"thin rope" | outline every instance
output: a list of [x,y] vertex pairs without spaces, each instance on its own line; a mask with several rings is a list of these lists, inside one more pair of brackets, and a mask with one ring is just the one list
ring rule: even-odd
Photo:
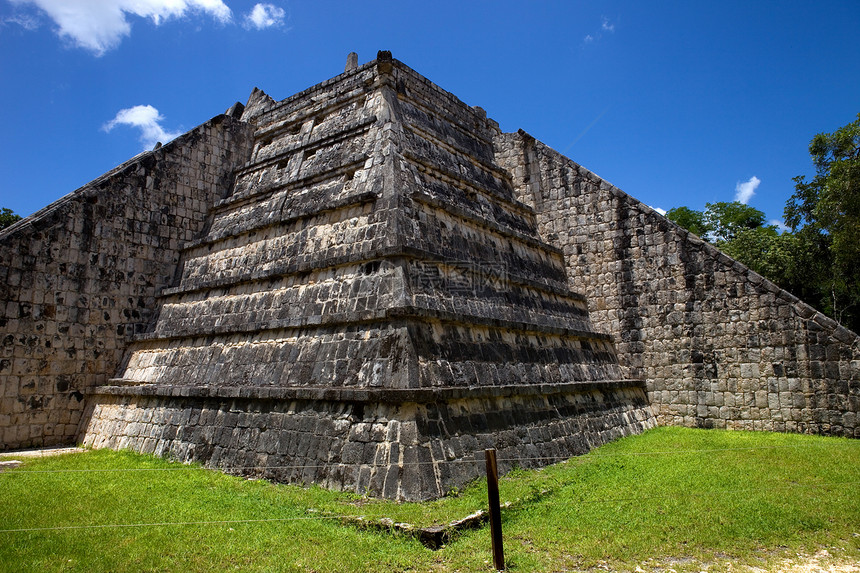
[[[315,515],[299,517],[228,520],[141,523],[127,524],[101,524],[58,526],[31,528],[0,529],[0,533],[40,532],[91,529],[181,526],[196,525],[215,525],[320,520],[324,519],[352,520],[364,516],[350,515]],[[615,498],[591,500],[577,500],[572,503],[614,503],[663,499],[670,497],[701,497],[731,493],[746,493],[771,489],[774,485],[785,487],[802,487],[822,489],[828,487],[850,485],[860,485],[860,482],[836,482],[821,484],[808,484],[794,483],[770,484],[766,487],[729,490],[717,490],[708,492],[670,493],[658,496],[640,496],[624,498]],[[573,506],[571,502],[541,502],[537,507],[564,505],[569,507]],[[525,509],[525,506],[510,506],[502,509],[515,510]]]
[[[826,447],[821,445],[775,445],[773,446],[760,446],[690,450],[668,450],[649,452],[628,452],[607,454],[589,453],[576,456],[563,455],[535,457],[498,458],[498,462],[518,463],[519,462],[560,460],[582,463],[590,459],[620,457],[670,455],[690,455],[704,453],[743,451],[754,451],[778,449],[793,449],[813,447]],[[302,465],[243,466],[223,466],[211,467],[187,465],[162,468],[121,468],[33,470],[12,468],[0,473],[0,477],[4,474],[47,473],[72,473],[174,471],[205,470],[209,469],[234,470],[319,469],[329,468],[342,462],[332,462],[328,464]],[[360,467],[383,468],[446,464],[484,464],[483,456],[473,459],[445,460],[406,463],[392,462],[384,464],[359,464]]]
[[234,520],[197,521],[179,522],[167,522],[145,523],[123,524],[102,524],[61,526],[34,528],[6,529],[0,529],[0,533],[27,532],[56,531],[82,529],[129,528],[138,527],[155,527],[185,525],[207,525],[230,524],[276,522],[308,520],[323,519],[337,519],[350,518],[350,516],[314,516],[310,517],[274,518]]

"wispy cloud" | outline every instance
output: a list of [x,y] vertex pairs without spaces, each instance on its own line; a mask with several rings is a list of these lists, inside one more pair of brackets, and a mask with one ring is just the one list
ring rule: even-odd
[[[57,34],[75,46],[85,49],[99,56],[118,46],[124,38],[131,34],[131,23],[128,16],[150,19],[155,25],[159,25],[166,20],[204,14],[223,24],[233,23],[233,12],[223,0],[9,0],[13,4],[21,7],[34,6],[49,17],[57,27]],[[273,4],[256,4],[244,20],[246,27],[260,29],[280,25],[283,21],[286,12]],[[33,29],[38,22],[32,14],[20,13],[11,20],[29,29]]]
[[4,19],[4,22],[16,24],[29,31],[36,30],[41,24],[39,17],[37,15],[21,13]]
[[568,152],[572,146],[576,144],[579,140],[583,138],[591,128],[595,126],[602,117],[609,111],[610,107],[608,105],[591,123],[582,130],[579,134],[562,152],[563,154]]
[[583,44],[585,45],[594,43],[600,40],[604,34],[610,34],[615,32],[615,24],[606,17],[605,16],[601,18],[601,24],[600,29],[592,33],[586,35],[583,39]]
[[652,206],[651,208],[658,213],[663,216],[667,215],[667,211],[661,208]]
[[790,228],[786,226],[784,222],[778,219],[773,219],[769,221],[769,224],[775,226],[780,233],[784,233],[790,231]]
[[761,180],[755,176],[752,176],[747,182],[737,182],[735,200],[746,205],[749,201],[755,193],[755,190],[759,187]]
[[269,3],[258,3],[253,8],[245,17],[244,24],[245,28],[254,28],[260,30],[268,28],[282,26],[287,12],[284,9]]
[[179,136],[182,132],[167,131],[160,123],[165,119],[152,105],[138,105],[133,107],[120,110],[113,119],[102,126],[102,131],[109,132],[119,125],[124,125],[140,129],[140,140],[145,150],[151,149],[158,142],[165,143]]

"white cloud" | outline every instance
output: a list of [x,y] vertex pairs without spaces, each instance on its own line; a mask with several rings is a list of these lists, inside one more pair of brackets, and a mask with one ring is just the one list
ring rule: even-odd
[[651,207],[652,209],[661,215],[664,216],[667,214],[667,211],[661,208],[657,207]]
[[133,107],[120,110],[112,120],[104,124],[102,128],[105,132],[109,132],[119,125],[126,125],[141,129],[140,140],[145,150],[149,150],[158,142],[165,143],[179,136],[183,132],[174,132],[165,130],[160,123],[165,119],[152,105],[138,105]]
[[26,30],[31,31],[35,30],[42,24],[36,15],[28,14],[15,14],[17,15],[5,19],[4,22],[17,24]]
[[68,39],[75,45],[100,55],[119,45],[122,39],[130,34],[131,26],[126,17],[130,15],[151,19],[157,26],[165,19],[182,17],[189,13],[203,12],[223,23],[232,21],[232,11],[222,0],[9,0],[15,5],[33,4],[46,13],[58,27],[57,31],[60,37]]
[[785,225],[783,221],[776,219],[769,220],[769,224],[776,226],[778,231],[781,233],[784,233],[790,231],[790,228]]
[[735,201],[745,204],[747,204],[754,194],[761,182],[756,176],[752,176],[747,182],[737,182],[736,189]]
[[598,41],[602,39],[604,33],[614,33],[615,29],[615,24],[611,23],[609,19],[605,16],[601,18],[601,24],[600,29],[590,34],[587,34],[583,39],[583,44],[590,44]]
[[286,13],[284,9],[269,3],[258,3],[253,7],[252,11],[245,16],[245,28],[255,28],[259,30],[276,26],[282,26]]

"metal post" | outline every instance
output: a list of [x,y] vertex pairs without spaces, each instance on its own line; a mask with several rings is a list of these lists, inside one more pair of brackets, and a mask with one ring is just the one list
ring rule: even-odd
[[485,449],[487,481],[488,483],[488,501],[491,530],[491,536],[493,559],[495,569],[501,571],[505,570],[501,523],[500,502],[498,483],[498,471],[496,457],[496,449]]

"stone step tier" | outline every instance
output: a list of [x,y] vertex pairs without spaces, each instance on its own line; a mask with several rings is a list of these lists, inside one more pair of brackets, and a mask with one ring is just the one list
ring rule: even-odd
[[609,441],[655,426],[642,382],[625,380],[569,384],[525,384],[487,388],[403,389],[292,388],[202,388],[198,386],[108,386],[100,388],[89,431],[88,445],[170,456],[181,461],[200,460],[207,466],[239,475],[289,483],[311,484],[405,500],[433,499],[484,475],[483,448],[496,447],[502,473],[515,467],[534,468],[561,461]]

